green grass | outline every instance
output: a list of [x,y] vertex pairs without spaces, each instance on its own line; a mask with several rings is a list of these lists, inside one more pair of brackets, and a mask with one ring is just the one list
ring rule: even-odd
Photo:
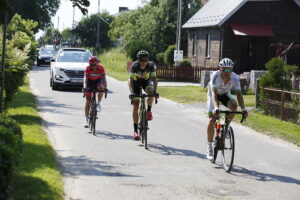
[[[262,132],[268,134],[266,135],[270,135],[278,137],[287,141],[295,144],[300,147],[300,126],[289,122],[282,121],[279,119],[269,116],[264,115],[253,110],[249,113],[249,117],[247,119],[243,124],[259,132]],[[239,116],[237,116],[236,120],[240,120],[242,118]]]
[[[196,86],[183,86],[175,87],[171,86],[165,87],[166,86],[160,87],[159,85],[158,91],[160,95],[166,98],[182,103],[189,103],[187,104],[202,102],[206,102],[207,100],[207,88],[204,88]],[[253,95],[243,95],[244,97],[245,104],[247,107],[251,107],[255,106],[255,96]]]
[[41,200],[44,199],[53,199],[58,200],[63,199],[63,186],[62,177],[58,168],[55,157],[55,153],[51,146],[41,125],[41,119],[37,112],[37,109],[34,97],[29,90],[28,83],[21,87],[18,92],[14,97],[12,102],[8,106],[7,113],[19,123],[23,132],[23,154],[16,173],[13,178],[13,199],[24,199],[28,200],[37,199]]
[[100,61],[101,59],[101,64],[104,65],[106,72],[108,75],[113,77],[117,79],[117,80],[124,81],[128,79],[129,78],[129,74],[127,71],[127,62],[131,59],[126,56],[125,55],[120,48],[116,48],[109,51],[107,51],[99,55]]
[[206,101],[207,89],[205,88],[194,86],[180,86],[176,87],[170,86],[159,86],[158,88],[158,92],[160,95],[161,96],[177,102],[184,103],[193,103],[204,102]]

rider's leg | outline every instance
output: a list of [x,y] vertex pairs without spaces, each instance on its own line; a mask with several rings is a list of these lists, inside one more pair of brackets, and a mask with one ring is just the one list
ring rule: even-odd
[[86,95],[85,111],[85,113],[86,118],[89,114],[89,112],[91,101],[91,95]]
[[[235,99],[230,99],[227,104],[227,106],[230,110],[235,111],[237,110],[237,103]],[[233,119],[235,115],[236,114],[230,114],[228,115],[229,119],[229,121],[230,123]]]
[[137,140],[139,139],[138,132],[138,114],[139,104],[139,100],[135,99],[134,101],[133,99],[132,117],[133,121],[134,133],[134,139]]
[[97,85],[98,95],[98,102],[99,104],[102,100],[104,92],[104,85],[102,80],[100,81],[99,81]]
[[[154,98],[155,97],[148,97],[147,100],[148,110],[146,111],[151,111],[151,108],[153,104]],[[152,95],[154,91],[152,86],[147,86],[145,91],[148,95]]]

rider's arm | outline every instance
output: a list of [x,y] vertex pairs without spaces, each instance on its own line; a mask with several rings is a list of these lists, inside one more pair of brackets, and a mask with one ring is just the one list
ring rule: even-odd
[[129,79],[129,88],[131,93],[133,93],[133,79],[131,76]]
[[158,80],[156,76],[152,77],[151,79],[153,83],[153,89],[156,91],[157,90]]
[[218,103],[217,94],[217,89],[216,88],[212,88],[212,101],[214,108],[218,108],[219,107]]
[[107,85],[106,76],[104,73],[103,78],[103,80],[104,88],[107,89]]
[[244,110],[245,109],[243,96],[241,91],[237,91],[236,93],[238,102],[242,110]]
[[84,88],[86,88],[87,84],[87,80],[86,71],[84,74],[83,87]]

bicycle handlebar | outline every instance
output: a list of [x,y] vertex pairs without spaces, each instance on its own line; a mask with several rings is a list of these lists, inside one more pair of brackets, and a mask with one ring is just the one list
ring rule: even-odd
[[158,102],[158,100],[157,100],[159,97],[159,93],[157,93],[150,95],[144,93],[140,95],[133,94],[129,95],[129,97],[131,100],[131,104],[133,104],[133,100],[131,98],[137,97],[142,98],[151,97],[155,97],[155,104],[159,103]]
[[223,113],[227,115],[232,114],[242,114],[242,118],[240,122],[240,123],[244,123],[243,122],[245,119],[245,113],[241,111],[237,111],[225,110],[227,111],[220,110],[219,113]]
[[[108,89],[105,88],[105,90],[104,88],[105,98],[107,98],[107,95]],[[85,88],[82,89],[83,93],[83,99],[86,95],[85,96],[86,89]],[[97,90],[92,91],[95,92],[95,93],[99,91]],[[103,92],[102,90],[101,92]]]

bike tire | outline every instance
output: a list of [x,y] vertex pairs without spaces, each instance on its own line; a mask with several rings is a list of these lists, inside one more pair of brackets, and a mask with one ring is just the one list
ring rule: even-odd
[[233,130],[231,126],[228,126],[227,130],[223,130],[222,134],[222,138],[224,142],[224,145],[222,149],[222,159],[224,170],[229,173],[231,170],[233,165],[235,149],[235,143]]
[[96,135],[96,124],[97,114],[96,101],[94,101],[93,104],[93,125],[92,123],[93,129],[93,135]]
[[139,114],[140,114],[139,119],[139,134],[141,142],[144,143],[143,130],[143,111],[140,111]]
[[146,112],[144,112],[144,115],[143,120],[144,118],[143,123],[143,136],[145,149],[148,149],[147,144],[147,125]]
[[216,161],[219,149],[219,139],[217,138],[215,138],[213,152],[213,159],[212,163],[215,163]]

